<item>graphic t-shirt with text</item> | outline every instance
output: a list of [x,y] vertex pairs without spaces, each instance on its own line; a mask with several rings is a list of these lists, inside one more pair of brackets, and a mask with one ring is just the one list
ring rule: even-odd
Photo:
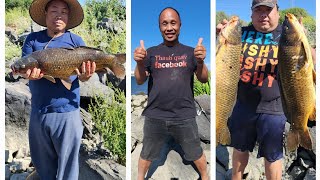
[[150,118],[171,120],[178,120],[192,118],[196,116],[196,112],[193,95],[193,83],[194,73],[196,69],[196,61],[194,55],[194,48],[186,46],[182,44],[178,44],[172,47],[165,46],[164,44],[160,44],[160,45],[152,47],[147,50],[147,59],[145,63],[146,69],[150,74],[148,84],[148,103],[143,113],[146,116]]
[[278,44],[281,33],[281,26],[278,26],[273,32],[267,33],[263,33],[256,31],[252,25],[247,27],[242,28],[242,55],[240,59],[240,77],[238,93],[238,100],[248,105],[253,108],[256,108],[257,113],[279,114],[283,114],[277,78],[278,50]]

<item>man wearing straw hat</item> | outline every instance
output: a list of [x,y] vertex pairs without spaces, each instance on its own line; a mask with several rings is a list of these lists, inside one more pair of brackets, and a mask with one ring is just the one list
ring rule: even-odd
[[[32,161],[40,178],[48,180],[55,179],[71,180],[78,179],[79,173],[79,164],[78,159],[83,129],[79,108],[80,101],[79,88],[79,80],[84,81],[88,80],[94,72],[96,64],[88,62],[82,64],[81,75],[78,69],[75,71],[79,74],[70,77],[72,84],[70,90],[66,89],[60,79],[56,79],[57,83],[53,83],[44,78],[41,69],[34,68],[27,71],[24,77],[30,80],[29,85],[32,96],[31,105],[31,111],[29,131],[29,142]],[[84,41],[78,36],[67,30],[73,28],[81,24],[84,16],[82,8],[77,0],[33,0],[29,10],[30,15],[33,20],[40,25],[48,28],[42,31],[29,34],[23,46],[22,53],[23,57],[35,51],[42,50],[46,48],[72,48],[85,45]]]

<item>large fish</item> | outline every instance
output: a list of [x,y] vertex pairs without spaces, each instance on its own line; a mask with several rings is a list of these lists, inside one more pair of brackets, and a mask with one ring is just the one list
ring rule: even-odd
[[233,16],[224,29],[220,32],[216,52],[216,145],[221,144],[226,145],[231,143],[231,139],[229,130],[227,126],[227,121],[231,114],[236,100],[237,90],[240,73],[240,58],[242,45],[241,38],[241,29],[240,25],[239,18],[235,16]]
[[108,68],[114,73],[116,77],[123,79],[125,75],[125,68],[122,64],[126,61],[126,54],[118,54],[114,55],[105,53],[98,49],[87,47],[78,47],[76,48],[51,48],[33,52],[33,53],[22,58],[14,62],[11,66],[12,70],[16,73],[24,74],[28,69],[40,68],[42,73],[44,73],[44,78],[45,78],[55,83],[55,78],[60,78],[62,82],[67,89],[71,89],[71,82],[69,77],[76,74],[75,69],[77,68],[81,71],[81,66],[83,62],[91,61],[96,63],[96,71],[103,70],[106,68]]
[[311,53],[311,49],[304,31],[304,29],[293,14],[288,13],[286,15],[280,40],[279,45],[278,60],[279,58],[278,69],[278,76],[280,87],[280,91],[282,102],[282,104],[285,115],[291,124],[290,130],[287,137],[287,147],[289,151],[293,151],[300,145],[307,149],[312,149],[312,142],[307,125],[308,119],[315,120],[316,116],[316,105],[315,82],[315,73]]

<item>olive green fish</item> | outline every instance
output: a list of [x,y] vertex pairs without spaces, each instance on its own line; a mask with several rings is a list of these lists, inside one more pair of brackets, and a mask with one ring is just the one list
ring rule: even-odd
[[307,149],[312,149],[312,142],[307,125],[308,120],[316,120],[316,104],[315,81],[315,73],[311,53],[311,49],[304,31],[304,29],[293,14],[287,13],[283,25],[282,35],[280,39],[278,57],[279,61],[278,66],[278,75],[282,104],[285,115],[291,124],[287,139],[287,147],[289,151],[293,151],[300,145]]
[[126,62],[126,54],[107,54],[102,51],[98,49],[87,47],[78,47],[76,48],[51,48],[33,52],[33,53],[22,58],[14,62],[11,66],[12,70],[16,73],[24,74],[28,69],[39,68],[44,75],[44,77],[54,83],[56,82],[54,78],[60,78],[62,82],[67,89],[71,89],[71,82],[69,77],[76,74],[75,69],[78,68],[81,72],[81,67],[83,62],[91,61],[96,63],[96,71],[102,71],[106,68],[110,69],[114,73],[116,77],[123,79],[125,75],[125,68],[122,64]]
[[241,38],[241,29],[240,25],[239,18],[235,16],[233,16],[224,29],[220,32],[216,52],[216,145],[221,144],[226,145],[231,143],[231,139],[229,130],[227,126],[227,121],[231,114],[236,100],[237,90],[240,73],[240,58],[242,45]]

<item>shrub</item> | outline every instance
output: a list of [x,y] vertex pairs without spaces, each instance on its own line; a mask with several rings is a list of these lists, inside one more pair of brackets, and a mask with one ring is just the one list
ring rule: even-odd
[[5,19],[5,26],[11,27],[11,28],[15,29],[16,33],[19,34],[23,33],[26,30],[31,27],[31,22],[32,22],[27,9],[19,7],[11,9],[7,11],[6,10]]
[[107,85],[114,90],[114,94],[111,95],[111,99],[103,96],[95,96],[95,103],[91,103],[89,107],[89,111],[92,116],[95,126],[99,132],[103,136],[104,142],[104,146],[110,150],[113,155],[117,155],[117,159],[120,164],[125,165],[126,161],[126,115],[125,96],[124,92],[120,91],[120,90],[113,87],[111,83]]
[[12,60],[12,58],[16,57],[20,57],[22,53],[21,47],[11,42],[7,36],[5,38],[5,61],[7,62]]
[[210,95],[211,91],[210,93],[211,89],[210,91],[211,87],[210,89],[210,78],[211,80],[210,75],[212,73],[209,73],[208,75],[209,79],[208,77],[208,82],[206,83],[201,83],[195,76],[194,81],[194,88],[193,86],[194,92],[194,96],[198,96],[204,94]]

